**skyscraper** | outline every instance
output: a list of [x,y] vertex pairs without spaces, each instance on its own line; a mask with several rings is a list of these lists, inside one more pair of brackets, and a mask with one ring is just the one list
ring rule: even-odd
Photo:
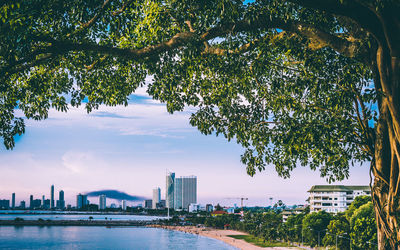
[[15,193],[12,193],[12,201],[11,208],[14,209],[15,207]]
[[33,195],[30,195],[30,203],[29,206],[30,204],[30,209],[33,209]]
[[42,200],[43,208],[45,208],[46,210],[45,203],[45,195],[42,195]]
[[77,206],[76,204],[77,209],[79,209],[83,208],[87,206],[87,195],[79,194],[77,196]]
[[174,185],[174,208],[175,210],[179,210],[183,208],[182,205],[182,178],[175,178]]
[[126,210],[127,208],[127,204],[126,200],[122,200],[122,210]]
[[174,208],[174,187],[175,177],[175,173],[167,173],[166,178],[166,189],[165,194],[166,194],[165,198],[166,202],[166,207],[169,208]]
[[177,209],[183,209],[187,210],[190,204],[195,203],[197,203],[197,177],[195,176],[189,176],[185,177],[175,178],[174,193],[174,208]]
[[100,195],[99,198],[99,209],[102,210],[106,209],[106,195],[102,194],[104,195]]
[[153,190],[153,194],[152,207],[153,209],[157,209],[157,204],[160,203],[161,197],[161,191],[159,187],[158,187],[154,189]]
[[62,209],[66,208],[65,207],[64,192],[65,191],[61,190],[59,192],[59,198],[57,206],[57,208]]
[[54,203],[54,185],[51,185],[51,192],[50,205],[50,209],[54,209],[55,208]]

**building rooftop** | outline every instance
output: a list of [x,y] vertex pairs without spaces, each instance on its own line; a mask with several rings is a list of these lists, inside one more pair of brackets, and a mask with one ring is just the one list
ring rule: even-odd
[[368,186],[363,186],[359,185],[354,186],[338,185],[315,185],[311,187],[311,189],[307,192],[328,192],[326,191],[335,192],[342,192],[359,190],[362,191],[370,191],[370,187]]

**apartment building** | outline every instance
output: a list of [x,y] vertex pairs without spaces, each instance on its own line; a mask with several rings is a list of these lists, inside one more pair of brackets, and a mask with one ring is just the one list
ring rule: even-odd
[[370,195],[371,191],[369,186],[356,186],[334,185],[313,185],[309,191],[309,197],[307,200],[309,203],[310,208],[310,212],[315,212],[323,210],[327,212],[335,213],[340,212],[344,212],[357,196],[366,195]]

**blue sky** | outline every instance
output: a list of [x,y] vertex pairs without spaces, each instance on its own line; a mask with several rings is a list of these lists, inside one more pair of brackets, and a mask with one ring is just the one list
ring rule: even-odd
[[[15,149],[9,152],[2,146],[0,150],[0,199],[11,199],[11,193],[15,191],[18,205],[20,200],[29,200],[30,193],[39,199],[43,194],[49,197],[50,187],[53,183],[57,192],[63,188],[68,205],[75,205],[75,196],[80,192],[86,192],[103,189],[117,189],[132,195],[151,197],[153,188],[160,187],[164,198],[166,168],[178,176],[193,175],[198,176],[198,201],[203,204],[211,202],[224,205],[241,204],[238,200],[226,198],[241,197],[248,197],[247,205],[269,205],[268,198],[280,199],[287,204],[304,204],[308,189],[314,184],[326,184],[325,179],[319,177],[319,173],[302,167],[297,168],[290,179],[285,180],[277,176],[272,165],[254,177],[247,176],[245,166],[240,163],[240,155],[244,150],[234,142],[227,142],[223,137],[205,136],[189,125],[190,109],[172,115],[167,113],[165,106],[149,98],[143,87],[132,94],[130,104],[126,107],[122,106],[112,107],[101,106],[97,111],[87,114],[83,107],[70,109],[67,114],[50,109],[49,119],[42,121],[27,120],[26,134],[18,138]],[[369,181],[368,165],[352,167],[350,178],[340,184],[368,185]],[[98,203],[97,199],[91,198],[92,203]]]

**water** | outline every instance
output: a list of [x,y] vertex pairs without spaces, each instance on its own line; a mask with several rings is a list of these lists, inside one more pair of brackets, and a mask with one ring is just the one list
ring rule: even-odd
[[201,236],[175,231],[154,228],[134,227],[109,228],[103,227],[77,227],[73,226],[65,227],[49,227],[27,226],[23,227],[5,226],[0,226],[0,249],[162,249],[222,249],[237,249],[218,240]]
[[88,220],[90,216],[95,220],[105,220],[105,218],[113,220],[131,220],[148,221],[160,219],[166,219],[166,217],[153,216],[137,215],[112,214],[89,214],[85,213],[75,214],[62,213],[50,214],[34,214],[26,213],[10,214],[0,213],[0,220],[13,220],[18,217],[26,220],[37,220],[40,218],[46,220],[48,219],[53,220]]
[[42,215],[35,214],[11,215],[0,215],[0,220],[13,220],[18,217],[26,220],[37,220],[40,218],[46,220],[48,219],[53,220],[88,220],[90,216],[95,220],[105,220],[107,217],[107,220],[131,220],[148,221],[160,219],[166,219],[166,217],[149,216],[133,215],[112,215],[108,214],[100,215],[79,215],[57,214],[40,214]]

